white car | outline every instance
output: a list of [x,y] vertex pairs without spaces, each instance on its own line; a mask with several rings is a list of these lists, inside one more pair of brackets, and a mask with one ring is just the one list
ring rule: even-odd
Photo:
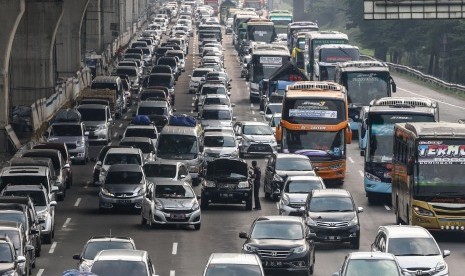
[[248,121],[238,122],[234,125],[234,130],[237,136],[240,141],[239,147],[241,156],[245,154],[249,154],[268,155],[277,153],[277,142],[273,132],[271,128],[268,124],[262,122]]
[[205,75],[209,72],[213,72],[214,70],[211,68],[197,68],[193,71],[192,75],[189,75],[190,79],[189,86],[189,93],[195,93],[197,90],[201,82],[205,79]]
[[239,158],[239,152],[238,143],[235,137],[234,133],[226,131],[210,131],[205,133],[203,137],[203,147],[204,145],[203,153],[205,161],[212,161],[217,158]]

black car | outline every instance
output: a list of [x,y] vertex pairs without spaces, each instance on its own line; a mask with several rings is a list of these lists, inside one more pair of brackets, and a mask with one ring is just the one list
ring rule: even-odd
[[249,172],[247,164],[244,160],[236,159],[219,158],[207,164],[206,168],[206,172],[202,172],[203,178],[201,193],[201,208],[206,209],[210,203],[233,204],[246,204],[246,210],[252,210],[252,201],[253,191],[252,178],[249,177]]
[[363,211],[363,207],[356,207],[353,199],[350,193],[343,189],[320,189],[311,191],[307,198],[305,209],[305,215],[306,222],[311,231],[316,234],[316,241],[323,242],[349,242],[354,249],[359,249],[360,243],[360,230],[359,213]]
[[249,233],[241,232],[238,237],[246,239],[242,249],[242,253],[256,254],[260,257],[265,273],[275,272],[284,275],[302,274],[306,275],[313,274],[315,262],[315,246],[313,241],[315,234],[310,232],[304,221],[301,217],[281,216],[263,216],[256,219],[253,223]]
[[21,270],[19,266],[20,263],[25,263],[27,259],[23,256],[18,256],[16,252],[15,248],[11,240],[7,237],[0,237],[0,275],[21,275]]

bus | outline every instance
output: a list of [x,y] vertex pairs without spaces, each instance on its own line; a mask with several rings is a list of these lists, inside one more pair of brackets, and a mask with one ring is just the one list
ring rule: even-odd
[[294,44],[295,34],[299,32],[307,32],[318,31],[319,29],[318,24],[314,22],[308,21],[297,21],[299,22],[295,22],[288,24],[287,30],[288,40],[288,46],[290,50],[292,50]]
[[215,16],[218,15],[219,11],[219,0],[204,0],[204,5],[207,5],[213,8],[213,13],[214,11],[213,15]]
[[347,149],[346,144],[351,144],[352,136],[348,123],[348,110],[346,92],[344,86],[332,82],[304,81],[288,85],[283,99],[282,118],[279,126],[276,131],[277,139],[283,153],[296,153],[308,156],[312,162],[313,166],[318,168],[318,175],[328,182],[342,184],[345,178]]
[[266,1],[262,0],[243,0],[243,4],[242,7],[245,8],[253,8],[258,12],[264,9],[265,4],[263,3]]
[[286,62],[290,62],[290,55],[288,50],[286,46],[282,45],[274,44],[256,44],[251,50],[251,62],[247,65],[248,69],[248,74],[245,80],[250,82],[249,89],[250,87],[250,102],[260,102],[260,93],[259,84],[262,79],[267,79]]
[[374,60],[365,60],[361,61],[354,61],[339,63],[336,65],[335,80],[336,82],[345,86],[348,94],[349,108],[349,116],[350,126],[352,131],[359,131],[361,120],[360,113],[363,107],[368,106],[372,100],[378,99],[384,97],[390,97],[392,93],[396,92],[396,85],[390,74],[388,64]]
[[376,202],[380,195],[391,195],[391,177],[393,146],[394,126],[396,123],[415,122],[435,122],[439,121],[439,107],[437,103],[426,98],[400,97],[386,97],[376,100],[374,99],[363,115],[363,123],[359,133],[364,141],[363,149],[360,152],[364,159],[364,189],[369,202],[372,203]]
[[276,38],[276,34],[274,24],[271,20],[265,19],[253,19],[253,18],[247,21],[247,33],[246,40],[249,41],[262,42],[269,43],[273,42]]
[[335,79],[335,72],[336,64],[340,62],[354,61],[358,61],[360,58],[360,52],[358,47],[352,45],[344,44],[326,44],[317,47],[314,52],[315,57],[314,60],[313,70],[315,75],[316,80],[324,81],[328,80],[333,82]]
[[252,18],[254,18],[258,19],[259,17],[255,12],[251,11],[246,11],[242,10],[237,12],[236,12],[233,17],[234,20],[233,25],[234,32],[237,34],[238,29],[241,25],[243,23]]
[[268,18],[274,23],[276,33],[279,34],[287,34],[287,30],[288,24],[292,23],[293,21],[293,13],[287,10],[273,10],[268,14]]
[[306,71],[306,67],[305,63],[308,55],[306,51],[305,52],[306,47],[305,47],[307,36],[310,32],[306,31],[308,32],[298,32],[294,34],[293,44],[291,50],[292,61],[295,66],[305,73]]
[[392,205],[398,225],[402,223],[421,226],[431,231],[459,231],[463,233],[465,229],[465,195],[464,188],[465,172],[464,168],[465,162],[465,124],[430,122],[428,123],[404,123],[395,125],[394,149],[392,177]]
[[306,72],[310,80],[314,80],[315,76],[313,66],[315,59],[315,49],[319,46],[327,44],[348,44],[349,42],[347,34],[335,31],[319,31],[310,33],[306,36],[307,40],[305,46],[307,52],[305,58]]

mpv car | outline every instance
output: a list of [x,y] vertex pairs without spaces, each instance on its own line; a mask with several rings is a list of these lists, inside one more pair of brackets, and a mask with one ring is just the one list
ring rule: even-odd
[[277,142],[272,130],[270,126],[262,122],[245,121],[243,122],[238,122],[234,124],[234,129],[237,135],[240,140],[240,151],[241,155],[249,154],[268,155],[277,153]]
[[85,129],[88,133],[88,140],[91,142],[104,142],[108,143],[111,142],[112,136],[112,132],[113,120],[111,116],[110,106],[91,104],[85,104],[77,107],[77,109],[80,113],[83,121],[85,125]]
[[407,276],[402,271],[402,270],[394,255],[389,253],[375,252],[353,252],[348,255],[345,258],[341,268],[338,272],[333,273],[332,276],[345,276],[368,275],[379,275],[402,276]]
[[150,258],[149,257],[147,251],[128,249],[110,249],[101,251],[97,255],[91,268],[91,272],[97,275],[126,275],[149,276],[156,276],[155,269]]
[[305,206],[305,203],[309,193],[315,189],[325,189],[325,185],[322,178],[318,176],[288,176],[284,184],[280,197],[278,205],[279,215],[296,215],[300,216],[304,214],[300,208]]

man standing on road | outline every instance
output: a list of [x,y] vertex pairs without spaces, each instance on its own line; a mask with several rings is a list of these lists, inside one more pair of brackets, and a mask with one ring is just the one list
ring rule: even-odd
[[252,163],[253,174],[250,176],[254,178],[254,196],[255,206],[254,210],[261,210],[261,207],[259,197],[260,184],[261,174],[260,168],[257,165],[257,161],[253,160]]

